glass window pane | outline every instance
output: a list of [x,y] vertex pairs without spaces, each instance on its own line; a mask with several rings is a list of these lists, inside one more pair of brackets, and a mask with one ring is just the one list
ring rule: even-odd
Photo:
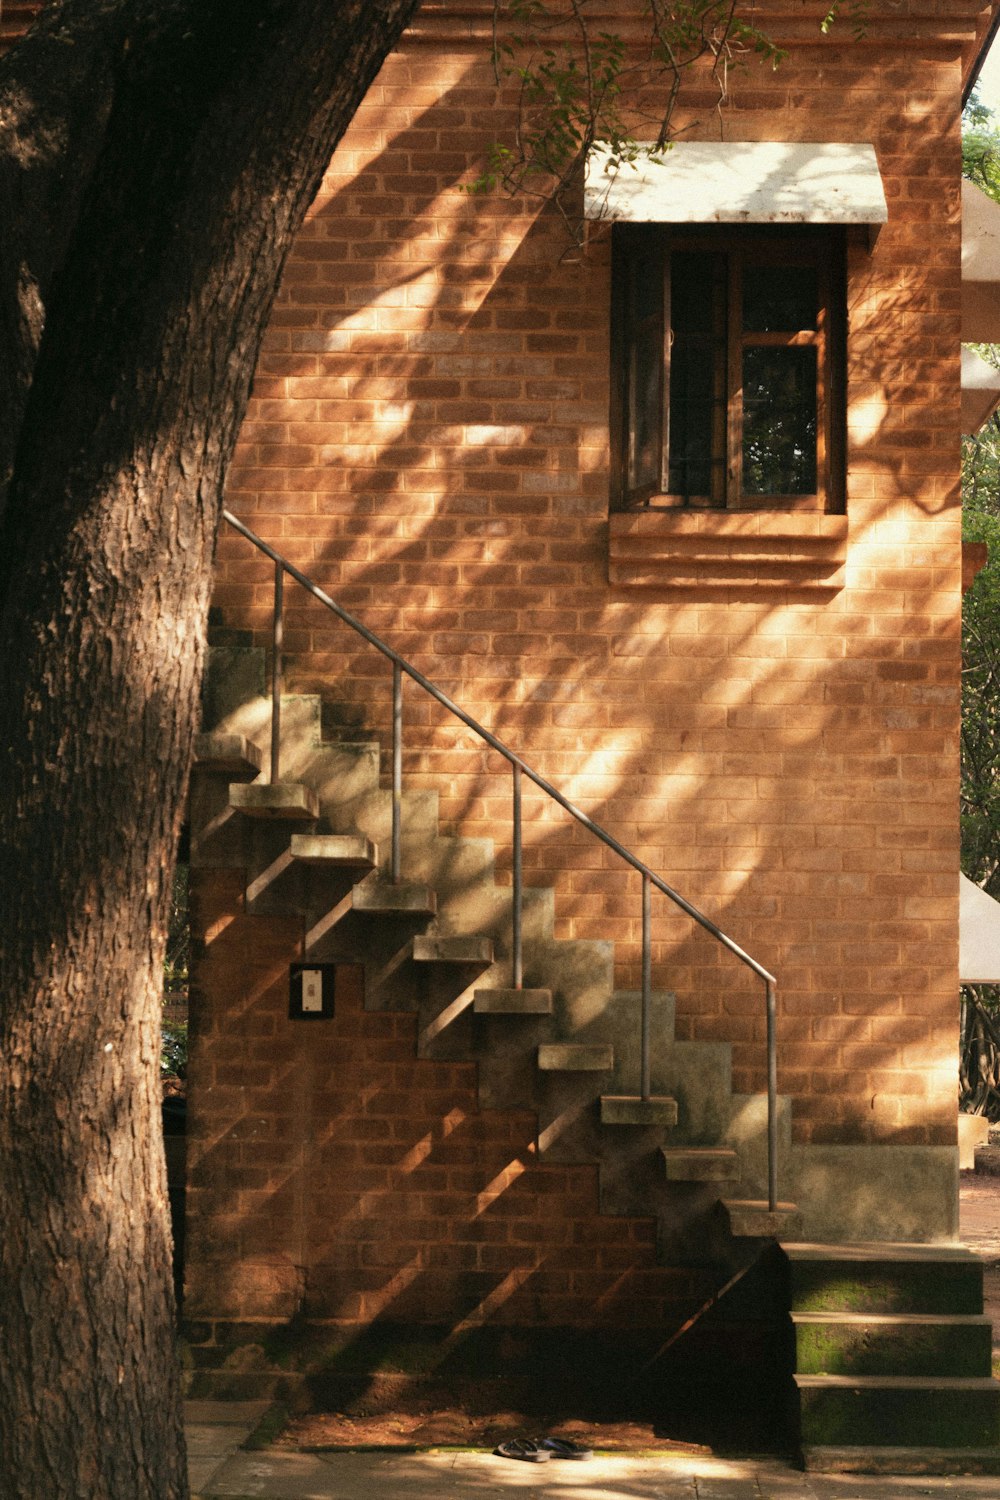
[[671,493],[704,496],[711,492],[712,431],[715,360],[715,350],[709,341],[675,341],[671,362],[669,423],[670,428],[669,469],[668,488]]
[[743,284],[743,331],[748,332],[792,332],[817,329],[818,287],[817,267],[808,265],[755,265],[748,262],[744,265]]
[[761,347],[746,349],[743,356],[743,493],[747,495],[788,496],[816,493],[817,484],[816,348],[795,346],[781,348]]
[[714,298],[719,256],[704,252],[681,251],[672,253],[670,260],[671,308],[671,325],[675,335],[710,334],[716,331]]
[[670,350],[668,492],[701,499],[713,495],[712,467],[722,465],[725,424],[719,421],[717,408],[724,402],[723,373],[725,354],[725,257],[702,251],[675,251],[670,258],[671,345]]

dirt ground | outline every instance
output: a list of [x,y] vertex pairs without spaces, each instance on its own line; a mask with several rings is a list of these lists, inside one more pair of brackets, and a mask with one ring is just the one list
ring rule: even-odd
[[708,1454],[711,1450],[701,1445],[669,1441],[656,1434],[651,1424],[620,1422],[593,1423],[581,1421],[550,1423],[539,1417],[526,1418],[519,1412],[497,1412],[487,1416],[470,1414],[454,1407],[417,1414],[374,1415],[367,1417],[348,1417],[337,1413],[315,1414],[293,1419],[277,1439],[277,1446],[307,1451],[366,1448],[455,1447],[494,1448],[497,1444],[518,1437],[537,1438],[542,1435],[566,1436],[579,1444],[609,1452],[663,1452]]
[[[566,1421],[501,1409],[487,1414],[469,1412],[456,1405],[420,1411],[362,1414],[320,1413],[293,1418],[278,1439],[279,1446],[302,1450],[452,1446],[489,1448],[514,1437],[537,1437],[546,1434],[562,1435],[584,1445],[611,1452],[662,1451],[704,1453],[711,1451],[698,1444],[669,1441],[649,1423]],[[1000,1177],[980,1176],[971,1172],[960,1173],[960,1220],[962,1241],[985,1258],[984,1309],[994,1322],[994,1357],[1000,1357]]]

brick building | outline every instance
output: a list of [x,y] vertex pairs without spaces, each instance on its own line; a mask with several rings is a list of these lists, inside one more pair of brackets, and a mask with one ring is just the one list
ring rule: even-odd
[[[769,5],[758,19],[790,56],[776,71],[752,63],[731,73],[722,111],[708,70],[685,81],[675,119],[681,144],[659,162],[611,180],[592,162],[583,248],[574,248],[556,211],[538,202],[462,192],[510,115],[489,64],[487,0],[428,5],[386,65],[338,150],[288,265],[232,473],[228,509],[625,847],[750,956],[750,966],[524,775],[519,858],[511,827],[515,773],[493,749],[403,673],[401,754],[393,757],[393,663],[286,577],[283,610],[281,759],[272,775],[269,682],[274,564],[231,528],[221,537],[214,651],[192,801],[193,981],[186,1306],[197,1362],[251,1375],[230,1349],[287,1326],[324,1331],[341,1351],[403,1329],[442,1362],[474,1347],[482,1369],[512,1349],[530,1371],[568,1350],[583,1384],[598,1389],[620,1350],[642,1364],[692,1318],[714,1352],[747,1346],[748,1313],[785,1297],[790,1262],[804,1443],[912,1441],[932,1409],[964,1409],[934,1442],[980,1448],[998,1440],[995,1400],[979,1355],[926,1367],[809,1362],[809,1317],[858,1313],[811,1297],[809,1278],[842,1279],[845,1242],[882,1282],[959,1286],[956,1303],[900,1292],[887,1310],[944,1318],[977,1310],[956,1238],[961,215],[958,146],[963,90],[992,19],[975,4],[871,1],[858,39],[844,20],[819,30],[821,7]],[[925,1407],[868,1403],[829,1416],[831,1371],[855,1397],[873,1373],[921,1377]],[[777,1094],[769,1180],[767,1003],[775,977]],[[725,1297],[759,1284],[738,1315],[743,1345],[725,1344]],[[630,31],[629,6],[608,3],[608,22]],[[403,773],[393,838],[393,759]]]

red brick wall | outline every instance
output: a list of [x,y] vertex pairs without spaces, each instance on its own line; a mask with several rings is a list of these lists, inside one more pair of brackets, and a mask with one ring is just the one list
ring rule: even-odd
[[671,1328],[694,1310],[710,1289],[704,1272],[656,1266],[654,1221],[598,1214],[596,1166],[540,1166],[534,1151],[534,1115],[478,1109],[475,1066],[417,1060],[414,1015],[364,1012],[360,967],[339,969],[333,1020],[293,1023],[288,1020],[288,965],[298,957],[302,926],[296,920],[243,915],[240,872],[200,871],[194,879],[194,919],[208,939],[197,959],[193,1001],[186,1314],[190,1318],[284,1320],[298,1314],[349,1326],[383,1320],[464,1328],[484,1325]]
[[[608,580],[608,239],[600,230],[575,257],[552,211],[462,194],[498,124],[483,44],[444,43],[434,17],[388,62],[334,159],[285,276],[228,493],[228,505],[529,759],[779,975],[779,1087],[792,1096],[799,1140],[951,1143],[954,1139],[957,888],[957,743],[959,664],[958,377],[960,45],[972,22],[907,16],[874,4],[863,43],[840,24],[827,41],[796,7],[792,56],[780,70],[737,73],[721,126],[708,87],[690,91],[678,122],[702,138],[873,141],[891,212],[873,253],[855,243],[848,268],[848,552],[844,587],[816,596],[790,590],[619,588]],[[677,990],[679,1037],[733,1041],[738,1089],[763,1087],[763,1011],[760,986],[660,905],[654,908],[655,980]],[[526,807],[528,879],[555,885],[558,934],[615,938],[620,983],[636,983],[639,895],[636,885],[533,796]],[[439,787],[446,826],[499,839],[510,805],[502,768],[409,695],[407,784]],[[292,598],[287,617],[291,685],[324,692],[345,729],[386,727],[385,671],[316,605]],[[227,624],[266,631],[269,574],[235,538],[222,538],[217,599]]]

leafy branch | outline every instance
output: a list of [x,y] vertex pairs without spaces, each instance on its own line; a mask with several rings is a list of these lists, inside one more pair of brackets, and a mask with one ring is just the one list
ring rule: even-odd
[[[726,100],[730,67],[755,56],[776,68],[786,54],[759,28],[740,13],[740,0],[645,0],[639,32],[634,42],[594,25],[588,11],[594,0],[493,0],[493,66],[498,87],[514,81],[517,91],[512,139],[492,143],[483,171],[467,190],[479,194],[498,188],[509,194],[522,194],[554,202],[578,240],[583,226],[570,198],[589,150],[600,143],[612,172],[641,159],[658,160],[671,147],[672,121],[683,78],[695,65],[706,63],[718,89],[718,106]],[[655,97],[655,110],[643,103]]]

